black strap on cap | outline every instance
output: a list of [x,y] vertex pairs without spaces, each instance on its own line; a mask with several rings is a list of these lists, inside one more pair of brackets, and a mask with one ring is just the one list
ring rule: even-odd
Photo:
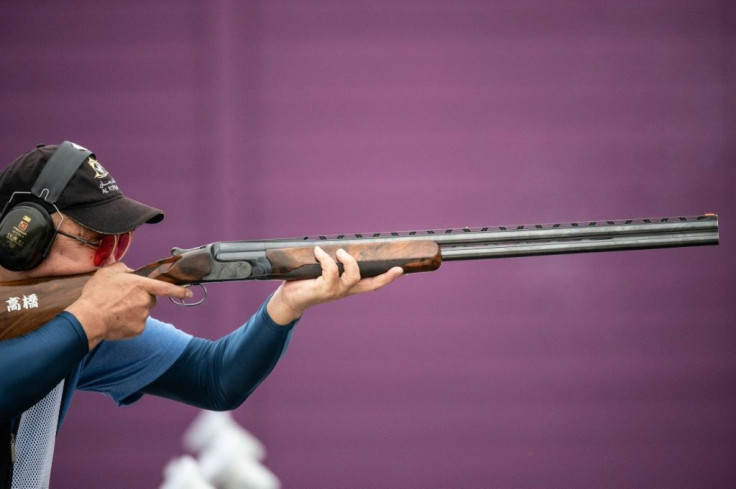
[[31,189],[31,193],[53,205],[58,199],[63,191],[78,169],[89,156],[93,156],[93,153],[87,149],[68,141],[64,141],[53,154],[40,173]]

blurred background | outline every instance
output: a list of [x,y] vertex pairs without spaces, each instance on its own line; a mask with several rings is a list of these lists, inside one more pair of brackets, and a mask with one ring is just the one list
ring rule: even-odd
[[[266,464],[288,488],[641,488],[730,487],[736,486],[736,305],[733,297],[736,125],[736,5],[728,0],[510,0],[238,1],[232,0],[4,1],[0,21],[0,156],[3,165],[37,144],[72,140],[93,150],[127,195],[167,210],[165,222],[141,229],[125,262],[134,268],[167,256],[172,246],[189,247],[220,240],[290,237],[308,235],[720,213],[721,246],[448,263],[435,273],[405,277],[389,289],[311,309],[298,326],[289,350],[271,376],[233,416],[267,446]],[[199,411],[153,397],[121,409],[101,395],[78,393],[59,436],[51,487],[157,488],[166,462],[182,452],[180,436]],[[206,305],[187,310],[161,300],[154,315],[200,337],[218,338],[248,319],[277,283],[212,284]]]

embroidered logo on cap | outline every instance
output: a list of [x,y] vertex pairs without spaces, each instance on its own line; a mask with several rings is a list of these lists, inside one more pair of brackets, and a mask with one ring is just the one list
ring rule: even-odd
[[101,179],[107,177],[109,174],[105,168],[94,158],[90,157],[87,162],[92,168],[95,173],[95,179]]
[[98,186],[103,195],[120,190],[115,180],[103,166],[94,158],[89,157],[87,163],[95,173],[94,178],[100,181],[99,182]]

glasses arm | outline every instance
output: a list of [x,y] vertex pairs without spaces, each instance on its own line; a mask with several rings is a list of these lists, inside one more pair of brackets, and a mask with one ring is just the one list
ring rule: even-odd
[[93,248],[99,248],[100,244],[100,240],[96,241],[87,240],[78,236],[75,236],[64,232],[57,229],[57,234],[61,234],[62,235],[76,240],[84,244]]

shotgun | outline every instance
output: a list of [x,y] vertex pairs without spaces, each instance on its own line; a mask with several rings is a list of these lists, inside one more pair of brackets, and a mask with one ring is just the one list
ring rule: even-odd
[[[343,248],[357,259],[362,278],[375,276],[395,266],[403,267],[405,274],[437,270],[443,261],[467,260],[692,246],[715,245],[719,243],[718,216],[713,213],[700,216],[577,222],[560,224],[504,226],[401,232],[357,234],[265,240],[217,242],[190,249],[172,248],[172,256],[144,266],[132,273],[180,285],[249,280],[299,280],[321,276],[321,267],[314,257],[313,248],[318,245],[334,258],[337,250]],[[5,282],[0,282],[0,340],[10,339],[29,332],[41,326],[77,299],[91,274],[84,274]]]

